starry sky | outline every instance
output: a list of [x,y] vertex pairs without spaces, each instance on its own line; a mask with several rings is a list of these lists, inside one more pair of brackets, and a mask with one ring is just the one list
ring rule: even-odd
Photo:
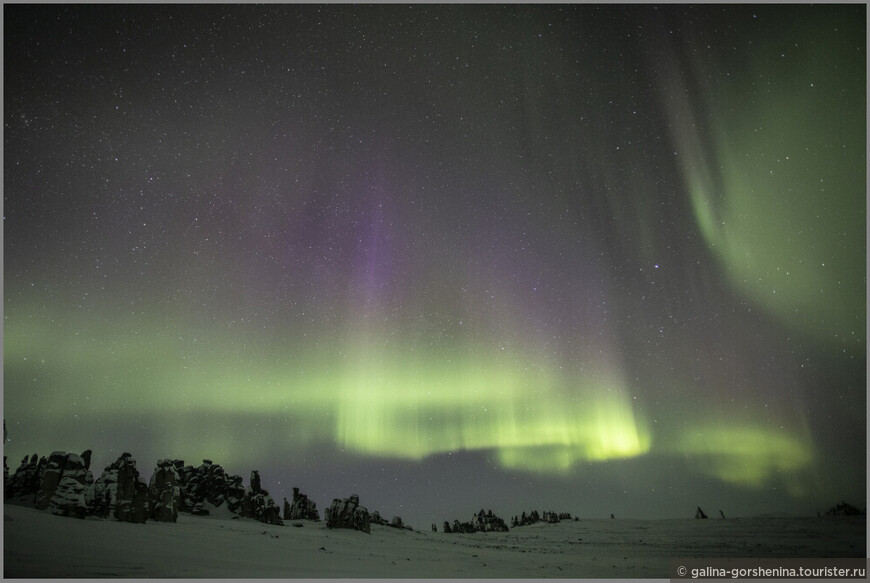
[[358,493],[364,506],[423,528],[489,508],[506,518],[532,509],[647,518],[692,516],[697,505],[716,515],[822,511],[843,499],[866,506],[866,6],[355,5],[4,6],[4,414],[10,435],[4,452],[13,471],[24,454],[93,449],[95,472],[128,450],[147,479],[159,458],[211,459],[246,479],[253,468],[279,503],[297,485],[323,509],[333,498]]

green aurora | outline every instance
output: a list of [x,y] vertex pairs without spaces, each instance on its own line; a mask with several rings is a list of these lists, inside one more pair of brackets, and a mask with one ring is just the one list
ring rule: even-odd
[[[7,41],[4,327],[4,411],[11,435],[5,453],[13,471],[22,455],[91,448],[106,460],[131,449],[145,471],[157,457],[211,458],[242,473],[252,465],[287,482],[350,462],[366,468],[351,488],[397,496],[430,486],[434,466],[462,483],[474,472],[483,484],[546,485],[555,497],[574,487],[615,506],[632,492],[663,512],[681,512],[687,498],[780,501],[782,491],[803,510],[865,489],[866,436],[866,36],[864,7],[419,7],[423,20],[401,7],[327,7],[225,7],[135,8],[143,23],[162,10],[177,16],[157,26],[122,26],[114,8],[95,21],[93,42],[111,48],[120,29],[133,40],[127,61],[95,62],[81,47],[91,41],[88,15],[70,7],[69,35],[56,33],[52,8],[40,20],[22,6],[6,12],[13,39]],[[210,10],[233,12],[228,34],[195,29],[214,44],[197,44],[187,31]],[[240,24],[263,12],[256,39]],[[77,55],[65,76],[55,54]],[[140,82],[168,78],[164,94]],[[202,47],[220,46],[233,39],[219,60]],[[99,72],[101,90],[86,83]],[[403,470],[420,475],[400,484]]]

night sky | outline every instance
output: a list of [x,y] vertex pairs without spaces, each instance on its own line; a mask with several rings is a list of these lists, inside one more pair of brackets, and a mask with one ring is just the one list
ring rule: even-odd
[[565,511],[585,517],[691,517],[699,504],[710,514],[814,513],[844,500],[866,506],[866,6],[290,6],[4,6],[4,11],[4,414],[10,435],[4,452],[13,471],[25,454],[94,449],[94,474],[128,450],[147,479],[159,458],[211,459],[245,478],[256,468],[278,504],[297,485],[323,509],[333,498],[358,493],[364,506],[423,528],[489,508],[506,519],[531,509]]

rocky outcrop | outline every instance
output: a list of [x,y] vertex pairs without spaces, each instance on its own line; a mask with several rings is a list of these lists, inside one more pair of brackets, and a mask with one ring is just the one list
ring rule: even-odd
[[370,516],[368,510],[364,507],[359,505],[359,499],[358,495],[354,494],[346,499],[334,499],[331,505],[326,511],[326,526],[329,528],[343,528],[359,530],[366,533],[370,533]]
[[827,510],[824,515],[827,517],[842,516],[858,516],[864,514],[861,510],[854,506],[843,501],[835,506]]
[[67,456],[66,452],[55,451],[51,453],[39,484],[39,487],[36,493],[35,504],[37,509],[43,510],[48,508],[52,497],[60,481]]
[[40,459],[36,452],[29,457],[25,455],[19,466],[9,479],[5,493],[5,499],[13,499],[20,503],[34,503],[40,484],[39,480],[40,476],[44,471],[47,461],[44,457]]
[[251,488],[246,494],[241,504],[240,513],[243,516],[255,519],[268,524],[283,525],[283,522],[280,517],[280,510],[277,506],[272,498],[266,490],[262,489],[258,471],[254,470],[251,474]]
[[50,509],[54,514],[84,518],[87,513],[85,494],[88,486],[93,480],[88,468],[90,457],[90,449],[81,455],[56,451],[47,459],[43,457],[38,459],[35,453],[29,459],[25,456],[16,472],[8,481],[5,497],[18,503],[31,504],[41,510]]
[[379,511],[373,511],[370,516],[370,524],[375,524],[385,526],[389,523],[380,515]]
[[94,513],[107,516],[112,515],[118,520],[123,522],[144,523],[148,517],[148,486],[139,479],[139,473],[136,467],[136,462],[129,453],[125,452],[114,462],[105,468],[102,474],[94,483],[88,497],[94,504]]
[[284,520],[301,520],[299,519],[319,521],[320,519],[319,514],[316,508],[316,504],[305,495],[300,493],[299,488],[293,487],[293,500],[291,505],[284,498]]
[[180,500],[179,476],[176,467],[175,460],[164,459],[157,462],[157,466],[152,474],[148,489],[148,499],[151,519],[160,522],[176,522]]
[[[80,456],[75,454],[66,454],[62,461],[60,468],[60,478],[51,494],[48,506],[53,514],[84,519],[89,511],[86,504],[85,492],[93,480],[88,468],[90,461],[90,449]],[[40,492],[48,496],[47,480],[44,478]],[[53,481],[55,475],[54,471],[50,474],[47,467],[45,476],[51,476]]]
[[241,476],[235,475],[228,475],[221,466],[208,459],[204,459],[202,464],[197,467],[190,465],[185,466],[183,461],[174,459],[173,464],[178,476],[178,482],[180,491],[179,510],[192,513],[195,507],[199,504],[201,510],[206,502],[212,506],[221,507],[225,502],[229,511],[237,513],[241,511],[241,505],[246,495]]

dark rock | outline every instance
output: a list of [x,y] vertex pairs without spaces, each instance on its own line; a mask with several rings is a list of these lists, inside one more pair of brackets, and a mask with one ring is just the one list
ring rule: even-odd
[[173,464],[178,477],[178,485],[180,490],[179,511],[191,512],[196,505],[206,502],[216,507],[226,504],[228,509],[232,512],[239,512],[242,501],[245,497],[246,493],[241,476],[227,474],[220,465],[214,463],[210,460],[204,459],[202,465],[196,467],[189,465],[185,466],[183,460],[174,460]]
[[148,497],[151,519],[160,522],[176,522],[177,518],[180,499],[179,477],[174,460],[164,459],[158,461],[150,481],[148,491]]
[[135,459],[130,454],[125,452],[114,462],[105,468],[102,474],[92,485],[88,498],[94,502],[94,513],[113,514],[117,520],[127,522],[144,523],[148,516],[148,486],[140,481]]
[[699,506],[697,508],[695,516],[696,519],[707,519],[708,517]]
[[403,528],[404,526],[402,519],[398,516],[394,516],[390,522],[390,526],[397,528]]
[[435,523],[432,523],[431,526],[431,531],[433,532],[437,532],[437,527]]
[[131,513],[128,522],[139,523],[145,524],[149,516],[149,490],[147,485],[143,482],[137,480],[135,484],[134,494],[131,506]]
[[380,525],[388,525],[387,521],[380,515],[379,511],[374,511],[370,517],[370,523]]
[[452,531],[450,525],[448,521],[444,521],[442,530],[443,530],[444,533],[451,533]]
[[861,510],[843,501],[825,512],[825,516],[829,517],[838,516],[858,516],[864,514]]
[[304,519],[318,521],[320,520],[319,514],[316,508],[316,504],[305,495],[300,493],[299,488],[293,487],[293,503],[289,506],[285,498],[284,503],[284,520],[295,520]]
[[67,455],[65,452],[55,451],[50,455],[37,491],[35,503],[37,509],[43,510],[48,508],[52,497],[61,479],[64,466],[66,462]]
[[89,470],[91,461],[92,454],[92,450],[89,449],[84,451],[81,455],[83,462],[85,470]]
[[262,488],[258,471],[254,470],[251,474],[251,488],[242,500],[239,509],[239,513],[243,516],[255,519],[268,524],[283,525],[283,522],[280,517],[280,510],[267,491]]
[[370,533],[370,516],[367,509],[359,505],[359,496],[355,494],[346,499],[334,499],[332,503],[326,512],[326,522],[327,528],[345,528],[358,530],[363,532]]
[[20,503],[26,503],[30,504],[34,503],[39,486],[39,477],[48,461],[44,457],[40,459],[35,452],[31,457],[24,456],[19,466],[9,479],[5,494],[5,499],[13,499]]
[[[80,456],[75,454],[67,454],[63,459],[60,474],[60,479],[51,495],[49,502],[49,507],[52,513],[57,515],[84,518],[87,514],[87,509],[85,497],[85,492],[88,485],[86,479],[89,473],[86,468],[84,459]],[[47,493],[42,488],[40,492]],[[47,470],[45,475],[49,475]]]

